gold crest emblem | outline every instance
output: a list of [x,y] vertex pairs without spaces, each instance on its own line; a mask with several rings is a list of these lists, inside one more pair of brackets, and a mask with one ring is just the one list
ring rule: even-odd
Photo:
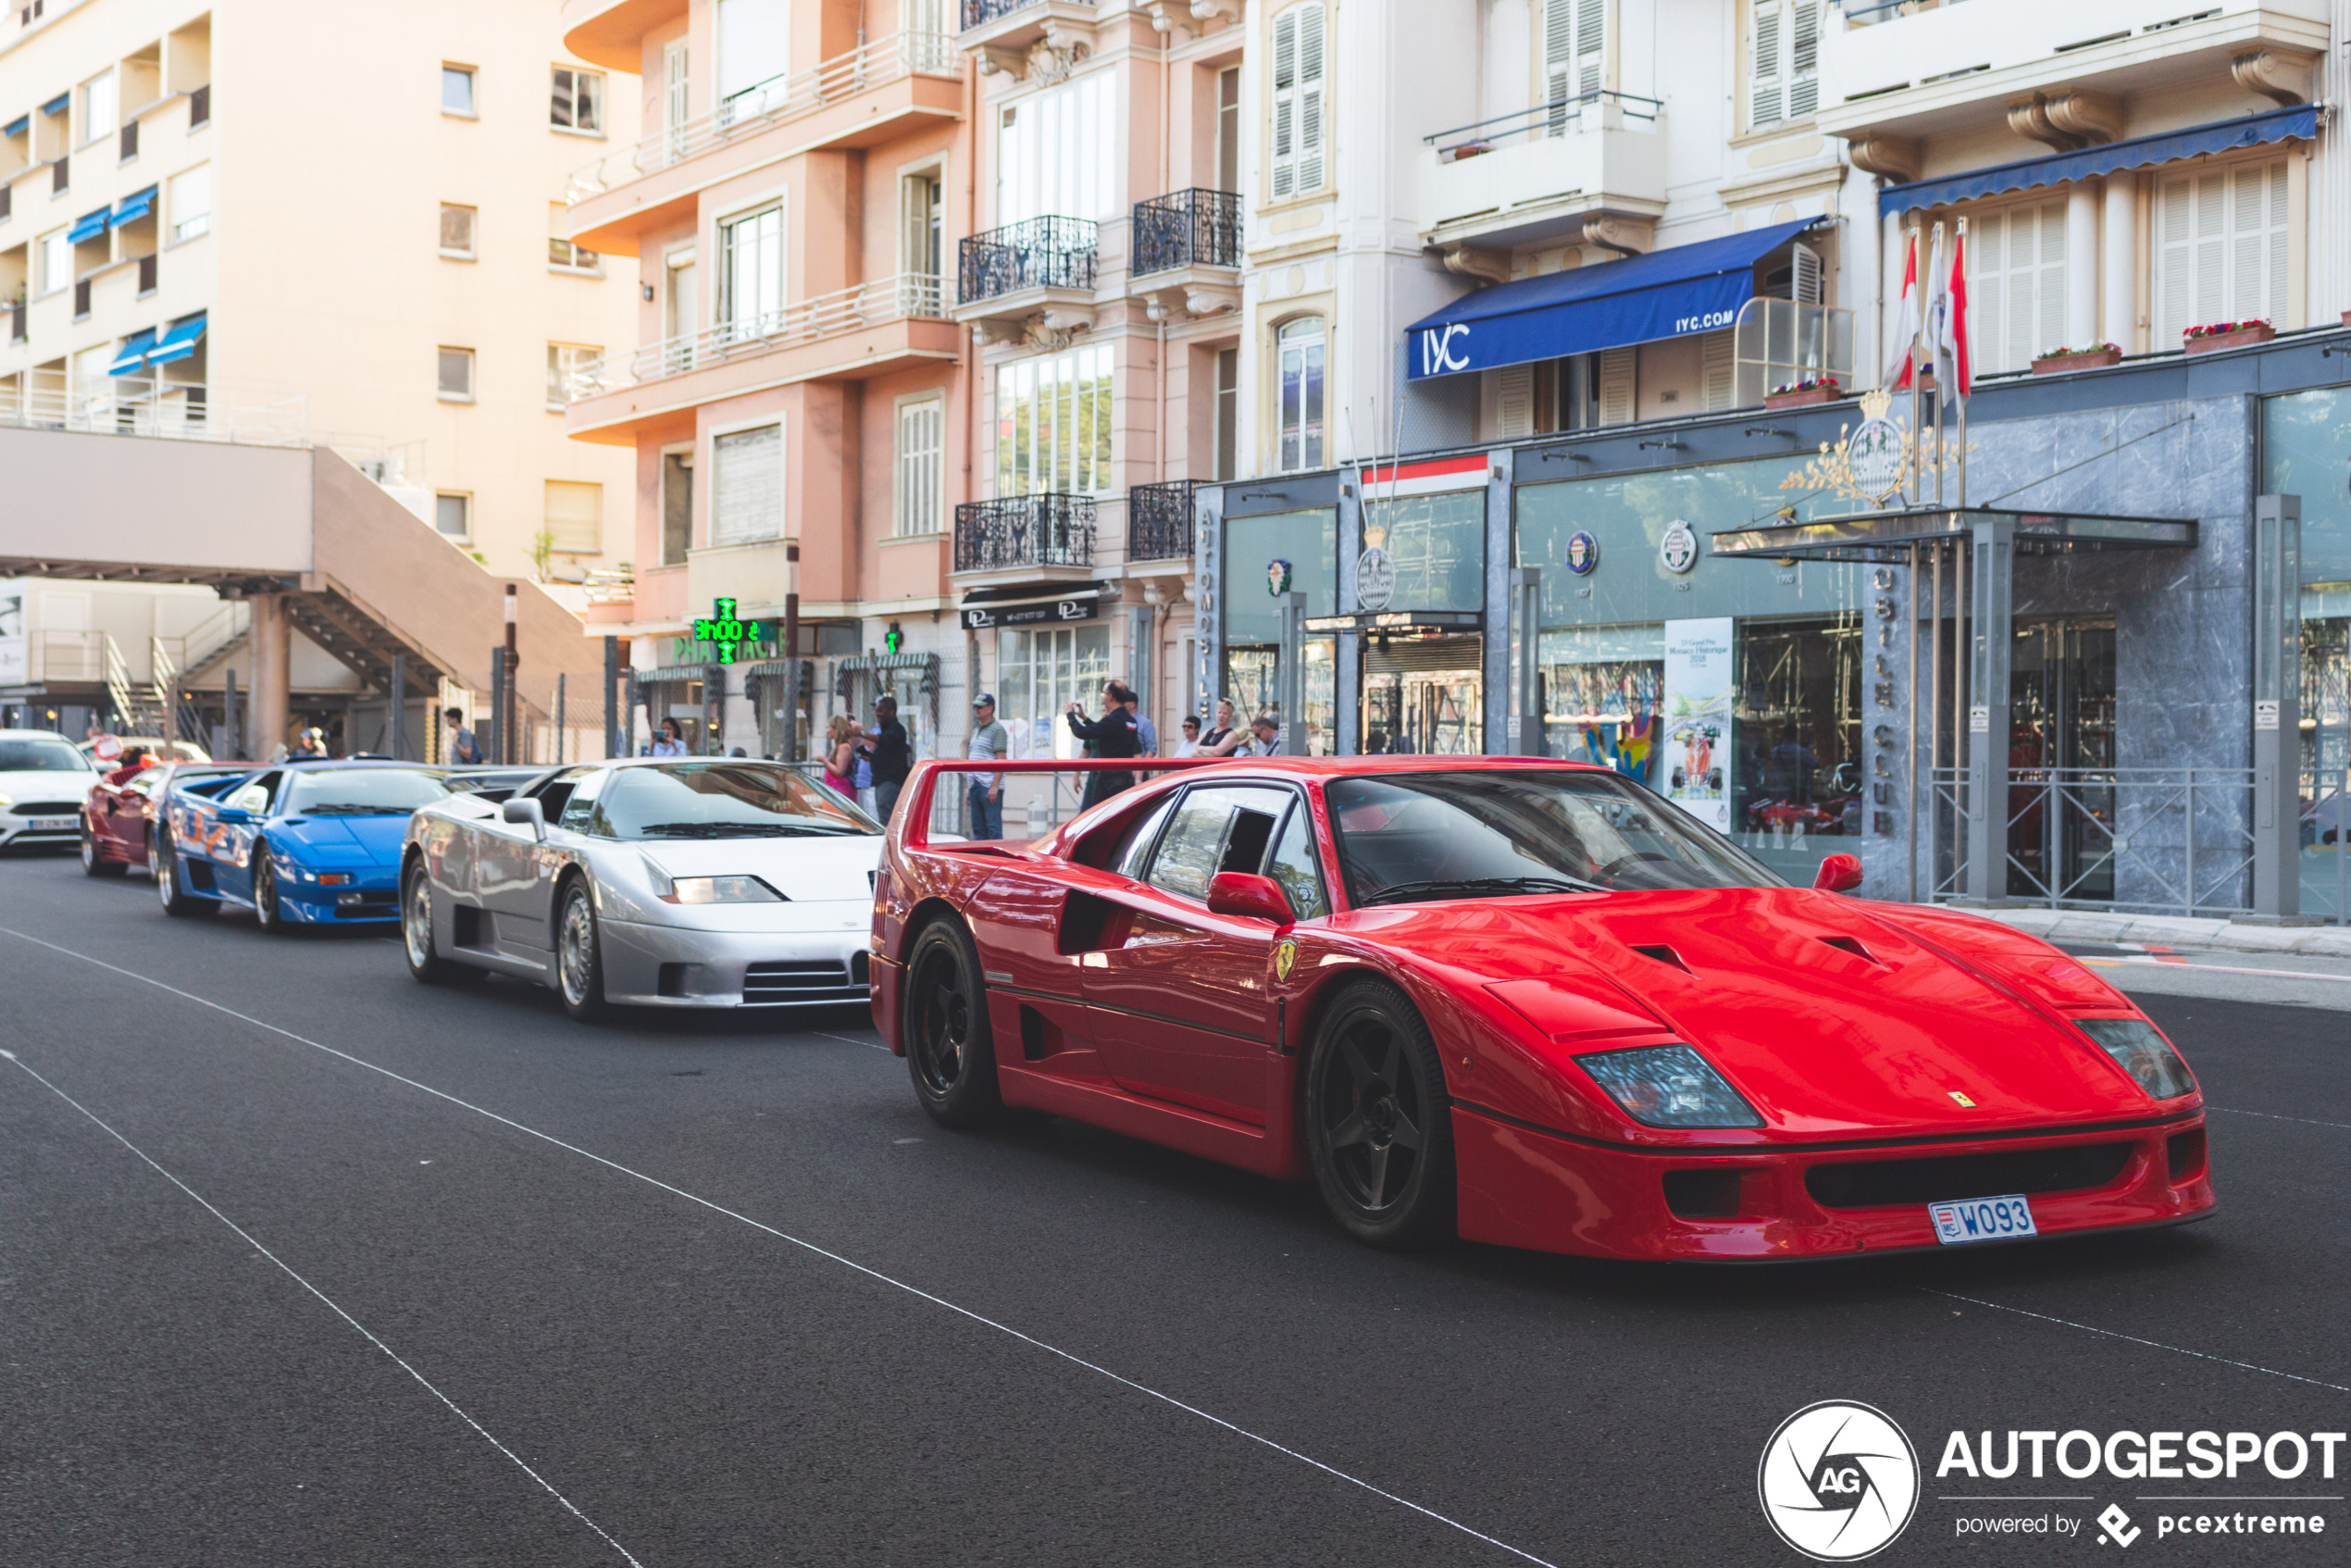
[[1283,939],[1275,947],[1274,957],[1277,979],[1286,981],[1295,964],[1297,953],[1296,941]]

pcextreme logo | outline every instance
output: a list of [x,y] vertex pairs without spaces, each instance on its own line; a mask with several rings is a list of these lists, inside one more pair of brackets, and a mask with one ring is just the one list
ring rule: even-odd
[[1765,1516],[1781,1538],[1798,1552],[1818,1562],[1852,1562],[1876,1554],[1900,1536],[1914,1515],[1920,1491],[1920,1463],[1906,1433],[1888,1416],[1870,1405],[1827,1400],[1804,1408],[1784,1421],[1765,1445],[1758,1474],[1759,1495]]

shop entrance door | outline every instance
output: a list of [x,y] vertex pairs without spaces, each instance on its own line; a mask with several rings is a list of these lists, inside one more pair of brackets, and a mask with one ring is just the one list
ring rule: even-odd
[[1384,649],[1376,637],[1364,640],[1360,732],[1363,753],[1467,755],[1483,753],[1482,638],[1473,636],[1390,641]]
[[2103,901],[2114,898],[2113,831],[2115,823],[2116,629],[2111,620],[2061,619],[2017,625],[2011,656],[2011,716],[2008,892],[2012,896]]

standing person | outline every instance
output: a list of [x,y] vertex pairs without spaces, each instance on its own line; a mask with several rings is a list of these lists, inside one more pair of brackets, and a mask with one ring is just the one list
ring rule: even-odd
[[857,797],[853,773],[855,763],[855,723],[849,716],[835,714],[828,722],[827,749],[823,760],[823,784],[852,801]]
[[[1001,800],[1004,776],[1001,772],[968,774],[967,801],[971,835],[975,840],[988,840],[1002,839]],[[1008,755],[1010,742],[1007,728],[996,719],[996,703],[992,693],[983,693],[974,702],[974,722],[967,751],[968,761],[1001,761]]]
[[649,750],[649,754],[657,757],[687,755],[687,748],[682,737],[682,729],[678,720],[672,716],[662,720],[661,726]]
[[898,706],[895,697],[885,695],[874,704],[877,721],[870,736],[868,749],[877,816],[887,826],[911,768],[913,750],[907,732],[897,717]]
[[1159,754],[1158,737],[1154,722],[1141,711],[1139,694],[1129,689],[1129,696],[1125,705],[1136,720],[1141,745],[1141,755],[1155,756]]
[[[1096,758],[1109,760],[1130,758],[1142,754],[1140,732],[1130,706],[1134,695],[1120,681],[1107,681],[1102,691],[1103,715],[1100,720],[1087,720],[1082,704],[1072,701],[1066,710],[1066,721],[1073,736],[1092,743]],[[1135,777],[1130,771],[1089,771],[1081,803],[1081,811],[1134,786]]]
[[1188,758],[1199,754],[1201,749],[1200,721],[1197,716],[1187,716],[1181,722],[1182,738],[1172,755],[1178,758]]
[[1200,739],[1200,754],[1225,757],[1239,754],[1250,742],[1250,733],[1239,727],[1236,706],[1230,698],[1219,699],[1216,705],[1214,726]]
[[444,712],[444,722],[450,736],[448,758],[450,765],[477,765],[486,761],[485,754],[475,735],[465,724],[463,709],[451,705]]

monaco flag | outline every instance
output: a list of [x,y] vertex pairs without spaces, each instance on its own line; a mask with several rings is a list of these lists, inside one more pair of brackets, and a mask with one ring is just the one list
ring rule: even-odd
[[1935,318],[1934,355],[1938,382],[1963,403],[1972,392],[1972,366],[1967,322],[1967,294],[1965,278],[1965,233],[1963,226],[1955,233],[1951,264]]
[[1899,306],[1885,345],[1884,387],[1897,391],[1909,385],[1919,323],[1917,234],[1913,230],[1906,245],[1906,268],[1900,294]]

